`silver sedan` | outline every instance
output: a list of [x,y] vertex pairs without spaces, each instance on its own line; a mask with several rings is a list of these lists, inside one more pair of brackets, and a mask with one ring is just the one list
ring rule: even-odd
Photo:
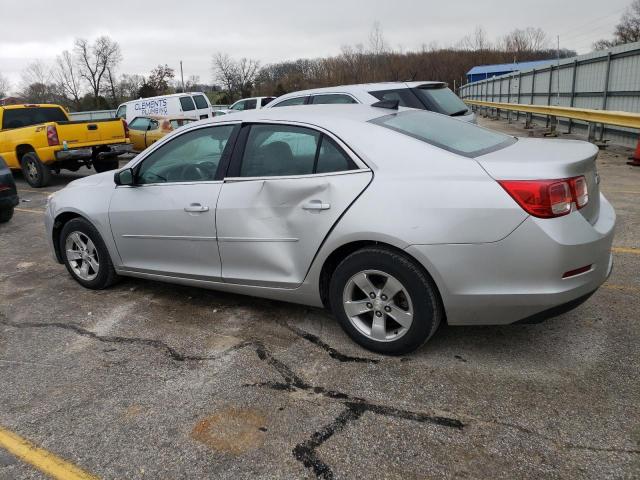
[[432,336],[442,322],[452,325],[503,324],[538,321],[580,305],[605,281],[612,267],[611,247],[615,222],[615,211],[600,192],[595,163],[597,149],[590,143],[564,140],[518,139],[435,113],[399,108],[384,102],[381,106],[331,105],[269,109],[200,121],[181,128],[154,144],[121,169],[76,180],[50,198],[46,214],[47,236],[56,258],[83,287],[103,290],[124,275],[233,292],[329,308],[352,339],[368,349],[389,354],[402,354],[416,349]]

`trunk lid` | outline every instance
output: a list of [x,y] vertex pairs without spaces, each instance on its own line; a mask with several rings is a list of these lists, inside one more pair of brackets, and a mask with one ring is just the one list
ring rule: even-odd
[[599,180],[595,162],[599,149],[594,145],[588,142],[573,140],[519,138],[517,142],[503,149],[480,156],[475,159],[494,180],[538,180],[561,179],[583,175],[586,179],[588,187],[589,202],[578,211],[593,225],[597,220],[599,213]]

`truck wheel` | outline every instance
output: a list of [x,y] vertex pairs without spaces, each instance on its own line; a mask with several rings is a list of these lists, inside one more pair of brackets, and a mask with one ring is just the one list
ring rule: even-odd
[[21,167],[24,176],[29,185],[35,188],[40,188],[45,186],[49,183],[51,176],[50,168],[42,163],[35,152],[29,152],[24,155],[21,160]]
[[12,206],[8,208],[9,209],[0,210],[0,223],[4,223],[9,221],[13,217],[14,211],[14,207]]
[[101,160],[93,160],[93,167],[97,173],[101,173],[106,171],[118,169],[119,167],[119,162],[117,158],[109,158]]

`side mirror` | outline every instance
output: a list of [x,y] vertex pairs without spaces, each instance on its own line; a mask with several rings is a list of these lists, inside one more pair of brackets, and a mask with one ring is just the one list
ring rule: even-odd
[[121,186],[130,186],[134,185],[134,174],[132,168],[128,168],[121,170],[114,172],[114,181],[116,185]]

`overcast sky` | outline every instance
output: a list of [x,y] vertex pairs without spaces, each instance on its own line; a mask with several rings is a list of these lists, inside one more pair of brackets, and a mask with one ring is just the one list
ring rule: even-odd
[[482,24],[492,41],[515,28],[540,27],[553,39],[560,35],[561,46],[586,54],[594,41],[609,36],[630,0],[447,0],[326,0],[313,2],[302,0],[144,0],[77,1],[73,0],[0,0],[0,72],[17,85],[23,67],[37,59],[50,63],[63,49],[71,49],[75,37],[94,38],[105,33],[120,43],[124,59],[119,72],[145,74],[156,65],[166,63],[178,71],[179,61],[183,59],[185,79],[190,75],[199,75],[203,83],[211,80],[211,57],[214,52],[221,51],[236,57],[257,58],[262,64],[301,57],[315,57],[339,54],[342,45],[367,44],[369,33],[375,20],[381,23],[386,41],[394,49],[411,50],[434,42],[441,46],[450,46]]

